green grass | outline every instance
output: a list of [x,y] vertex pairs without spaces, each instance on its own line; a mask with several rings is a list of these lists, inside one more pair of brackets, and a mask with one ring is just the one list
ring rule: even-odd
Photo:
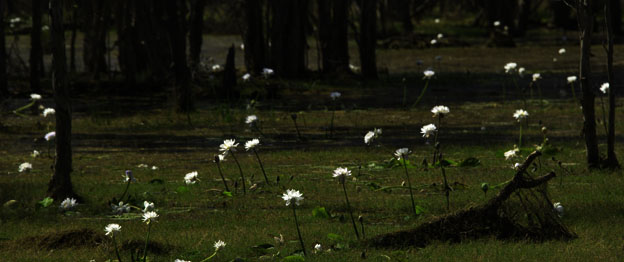
[[[150,257],[151,261],[172,261],[176,258],[198,261],[212,254],[214,241],[222,239],[228,244],[216,257],[216,261],[227,261],[239,257],[254,261],[262,256],[250,247],[265,243],[274,244],[283,258],[299,248],[292,212],[280,197],[286,187],[300,190],[306,198],[298,209],[301,230],[309,252],[317,242],[327,249],[338,243],[343,248],[308,256],[307,261],[357,261],[364,250],[356,245],[339,183],[330,176],[335,167],[346,166],[353,170],[354,178],[346,183],[355,216],[364,216],[367,237],[412,227],[446,213],[444,193],[437,186],[443,181],[438,170],[409,169],[417,203],[427,211],[418,218],[410,217],[410,203],[408,190],[395,188],[388,192],[374,190],[367,185],[372,182],[382,186],[400,186],[404,179],[403,168],[369,168],[370,163],[380,164],[389,159],[396,148],[408,147],[414,151],[411,159],[417,163],[431,154],[431,147],[419,133],[420,127],[433,121],[427,106],[408,111],[396,109],[348,109],[336,111],[336,133],[333,139],[325,138],[331,112],[321,108],[299,113],[299,125],[308,142],[297,142],[289,111],[274,109],[255,110],[231,109],[225,114],[216,106],[201,105],[200,110],[192,115],[194,127],[189,127],[185,117],[162,110],[141,111],[128,115],[118,113],[90,116],[78,113],[74,119],[74,170],[72,178],[76,190],[85,200],[73,215],[64,215],[57,210],[58,201],[48,208],[37,207],[37,202],[43,198],[51,171],[52,160],[46,157],[47,145],[42,141],[32,142],[45,134],[45,120],[40,117],[9,117],[2,120],[7,129],[1,134],[0,203],[13,199],[19,202],[14,208],[1,208],[0,252],[6,261],[102,261],[115,256],[110,244],[93,247],[47,250],[32,244],[24,244],[23,239],[57,233],[63,230],[87,228],[102,232],[108,223],[119,223],[123,228],[119,240],[143,240],[148,227],[137,217],[126,219],[112,216],[107,201],[120,195],[125,185],[121,177],[126,169],[132,169],[139,182],[129,188],[137,206],[145,200],[154,201],[161,217],[152,229],[151,240],[171,247],[168,253]],[[582,117],[576,106],[564,101],[551,101],[545,106],[534,99],[529,102],[530,124],[525,130],[525,146],[541,143],[540,120],[549,130],[548,137],[561,151],[554,156],[564,162],[573,174],[563,174],[549,156],[542,157],[542,174],[553,169],[559,176],[548,185],[553,201],[562,202],[566,210],[563,220],[580,238],[569,242],[505,242],[490,238],[465,241],[460,244],[435,243],[425,248],[396,250],[366,249],[366,256],[373,261],[437,260],[452,261],[471,259],[481,261],[522,260],[574,261],[587,259],[614,261],[623,255],[624,228],[621,224],[624,180],[620,172],[589,171],[585,168],[583,143],[579,135]],[[512,161],[505,161],[502,152],[511,149],[517,140],[518,125],[512,117],[514,110],[521,107],[521,101],[502,102],[449,103],[451,114],[445,118],[440,139],[446,159],[460,160],[474,155],[482,162],[478,167],[447,169],[450,183],[460,183],[451,194],[451,211],[483,203],[486,199],[480,189],[481,182],[497,185],[513,177]],[[221,195],[223,186],[213,160],[223,138],[235,138],[241,143],[237,156],[248,179],[254,177],[248,185],[259,184],[258,189],[243,195],[240,187],[232,198]],[[245,116],[252,113],[259,115],[265,135],[259,151],[269,177],[273,182],[280,175],[281,187],[264,185],[260,168],[253,155],[242,150],[242,143],[258,135],[243,124]],[[375,127],[382,127],[384,132],[379,140],[384,146],[367,148],[363,143],[363,134]],[[176,194],[185,174],[198,170],[201,183],[189,186],[190,192]],[[239,178],[238,169],[230,157],[222,166],[226,176],[232,180]],[[334,218],[313,218],[312,209],[324,206]],[[18,164],[26,161],[32,162],[34,167],[30,173],[17,173]],[[345,240],[337,243],[327,238],[329,233],[340,235]],[[33,160],[29,155],[34,148],[43,151],[42,156]],[[141,163],[158,166],[157,170],[138,168]],[[286,242],[280,245],[273,239],[282,234]],[[164,184],[148,183],[154,179],[162,179]],[[498,190],[491,190],[486,197],[492,197]],[[619,109],[617,121],[623,120]]]

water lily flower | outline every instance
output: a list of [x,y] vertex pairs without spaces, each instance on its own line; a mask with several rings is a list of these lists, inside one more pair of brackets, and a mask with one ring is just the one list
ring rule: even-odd
[[401,160],[402,158],[406,157],[411,154],[411,151],[407,148],[400,148],[396,150],[394,154],[397,159],[397,160]]
[[553,208],[556,213],[557,213],[559,217],[562,217],[564,213],[564,208],[561,204],[560,202],[557,202],[553,204]]
[[286,202],[286,206],[289,206],[291,203],[291,201],[295,203],[296,206],[300,205],[300,202],[304,199],[299,191],[293,189],[289,189],[283,194],[282,199]]
[[258,119],[259,118],[255,115],[250,115],[246,117],[246,119],[245,123],[251,125],[255,123]]
[[334,92],[330,93],[330,98],[333,100],[335,100],[341,97],[341,93],[339,92]]
[[382,130],[380,129],[375,128],[374,130],[370,131],[369,131],[365,134],[364,139],[365,144],[369,144],[381,134],[382,134]]
[[529,115],[530,114],[526,111],[522,109],[517,109],[513,115],[514,118],[519,122],[523,119],[527,118]]
[[245,49],[245,45],[246,44],[242,43],[240,45],[240,50],[244,51]]
[[60,209],[65,210],[70,210],[77,206],[77,200],[73,198],[67,198],[63,200],[60,205]]
[[429,124],[427,125],[426,125],[421,128],[421,133],[424,135],[422,136],[427,138],[431,135],[436,132],[437,129],[435,125],[433,124]]
[[112,237],[117,234],[121,230],[121,226],[118,224],[112,223],[114,224],[109,224],[105,227],[105,231],[107,236],[109,235]]
[[434,23],[438,24],[438,22],[439,24],[441,20],[439,18],[435,18],[434,21]]
[[265,78],[269,78],[270,76],[274,74],[274,70],[269,68],[263,68],[263,69],[262,73]]
[[517,157],[517,152],[518,154],[519,150],[518,148],[514,148],[514,149],[504,152],[505,159],[508,160],[514,157]]
[[186,184],[195,184],[198,180],[199,182],[198,176],[198,172],[196,171],[192,171],[194,172],[187,173],[184,178]]
[[123,178],[124,176],[124,181],[127,182],[136,182],[136,180],[131,170],[126,170],[124,175]]
[[20,164],[18,170],[20,172],[24,172],[32,170],[32,164],[28,162],[23,162],[25,163]]
[[38,94],[34,93],[30,95],[30,99],[34,101],[41,100],[42,98],[42,96]]
[[250,140],[245,143],[245,147],[246,151],[250,151],[249,150],[254,148],[259,145],[260,142],[259,139],[253,139],[251,140]]
[[534,73],[532,76],[532,81],[534,81],[534,82],[540,79],[541,79],[541,74],[539,73]]
[[51,108],[45,108],[42,114],[43,114],[44,117],[47,117],[49,115],[55,114],[55,109]]
[[143,217],[143,222],[147,223],[145,224],[149,224],[152,222],[156,222],[159,216],[156,212],[152,211],[147,211],[149,212],[145,212],[142,217]]
[[600,88],[600,91],[605,94],[606,94],[609,89],[610,85],[608,82],[607,83],[603,83]]
[[562,48],[558,50],[558,52],[561,56],[562,55],[566,53],[566,49],[564,48]]
[[436,39],[432,39],[430,42],[431,45],[433,45],[437,44],[437,40]]
[[497,27],[501,25],[501,22],[499,21],[494,21],[493,24],[496,28]]
[[518,70],[518,72],[519,76],[523,77],[522,76],[524,75],[525,69],[524,67],[520,67]]
[[152,211],[154,210],[154,206],[155,207],[153,202],[144,201],[144,207],[143,212]]
[[360,68],[354,65],[350,64],[349,63],[349,67],[351,71],[355,72],[359,72],[360,70]]
[[244,81],[249,81],[251,79],[251,75],[248,73],[247,73],[243,75],[242,78]]
[[512,167],[512,169],[517,170],[522,166],[520,163],[515,163]]
[[220,240],[219,240],[215,242],[214,245],[215,250],[217,251],[226,246],[226,243],[224,241]]
[[130,207],[128,203],[124,204],[124,202],[122,201],[117,204],[119,205],[111,204],[111,208],[114,214],[121,214],[126,213],[130,211]]
[[315,244],[314,248],[315,252],[322,252],[322,248],[321,244],[317,244],[319,243]]
[[434,117],[441,115],[445,115],[449,113],[450,111],[448,107],[442,105],[438,105],[438,106],[433,107],[431,111],[434,115]]
[[44,137],[46,141],[49,141],[55,138],[56,134],[56,132],[54,131],[47,133]]
[[222,67],[218,64],[214,64],[216,65],[213,65],[211,69],[213,70],[211,71],[217,72],[222,70]]
[[173,261],[175,262],[192,262],[189,260],[176,259],[176,260]]
[[426,70],[423,72],[424,76],[423,79],[431,79],[435,74],[436,73],[432,70]]
[[568,78],[567,76],[567,81],[568,83],[572,83],[576,81],[577,79],[577,77],[575,76],[569,76]]
[[517,65],[517,63],[513,62],[509,62],[511,63],[507,63],[504,67],[505,71],[505,73],[509,73],[516,69]]
[[40,152],[36,150],[33,150],[32,154],[31,152],[31,157],[35,158],[39,156],[40,154]]
[[438,35],[437,33],[437,38],[440,39],[444,37],[445,36],[441,33],[439,33]]
[[333,177],[336,178],[345,178],[351,176],[351,171],[347,169],[349,168],[343,167],[339,167],[333,171]]
[[236,151],[236,148],[239,144],[235,142],[235,139],[227,139],[220,145],[220,149],[219,150],[224,153],[226,153],[229,151]]

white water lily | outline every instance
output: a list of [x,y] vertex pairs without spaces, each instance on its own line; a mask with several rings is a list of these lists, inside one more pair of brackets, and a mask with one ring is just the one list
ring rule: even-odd
[[321,244],[315,244],[314,249],[315,252],[322,252],[322,248]]
[[441,115],[445,115],[449,113],[450,111],[451,110],[447,107],[442,105],[437,105],[439,106],[434,106],[431,111],[434,115],[434,117]]
[[298,206],[303,199],[304,199],[302,195],[303,194],[298,191],[293,189],[288,189],[282,196],[282,198],[285,202],[286,200],[286,206],[288,206],[293,202]]
[[343,167],[339,167],[333,171],[333,177],[336,178],[345,178],[351,176],[351,171],[347,169],[349,168]]
[[439,33],[438,35],[437,33],[437,38],[440,39],[444,37],[445,36],[441,33]]
[[438,24],[438,22],[439,24],[441,20],[439,18],[435,18],[434,21],[434,23]]
[[529,115],[530,114],[526,111],[522,109],[517,109],[513,115],[514,118],[519,122],[523,119],[527,118]]
[[534,81],[534,82],[540,79],[541,79],[541,74],[539,73],[534,73],[532,76],[532,81]]
[[44,116],[42,117],[47,117],[49,115],[55,114],[55,109],[51,108],[45,108],[43,111],[42,115]]
[[130,211],[130,207],[128,203],[124,204],[123,200],[122,202],[119,202],[118,205],[112,204],[111,203],[111,208],[114,214],[121,214],[126,213]]
[[28,162],[23,162],[25,163],[20,164],[18,170],[20,172],[26,172],[32,170],[32,164]]
[[198,172],[196,171],[192,171],[194,172],[187,173],[184,178],[185,182],[187,185],[191,184],[195,184],[198,180],[199,182],[198,176]]
[[567,76],[567,81],[568,83],[572,83],[576,81],[577,79],[577,77],[575,76],[569,76],[568,78]]
[[430,124],[426,125],[421,128],[421,133],[424,135],[422,136],[427,138],[436,132],[437,129],[435,125],[433,124]]
[[564,214],[564,208],[561,204],[560,202],[557,202],[553,204],[553,208],[556,213],[557,213],[559,217],[562,217]]
[[220,149],[219,150],[224,153],[226,153],[229,151],[236,151],[236,148],[239,144],[235,142],[235,139],[227,139],[220,145]]
[[341,97],[341,93],[339,92],[331,92],[330,94],[330,98],[333,100],[335,100]]
[[251,125],[255,123],[258,119],[259,118],[255,115],[250,115],[246,117],[245,123]]
[[505,73],[509,73],[513,71],[517,68],[517,63],[513,62],[509,62],[511,63],[507,63],[504,67],[505,71]]
[[41,100],[42,98],[42,96],[38,94],[34,93],[30,95],[30,99],[34,101]]
[[218,64],[214,64],[216,65],[213,65],[211,69],[213,70],[211,71],[217,72],[222,70],[222,67]]
[[155,206],[153,202],[144,201],[144,207],[143,212],[152,211],[154,210]]
[[518,148],[514,148],[514,149],[504,152],[505,159],[507,160],[511,159],[515,157],[517,157],[517,152],[518,154],[519,150]]
[[107,236],[109,235],[112,237],[117,234],[121,230],[121,226],[118,224],[112,223],[114,224],[109,224],[105,227],[105,231]]
[[562,48],[558,50],[558,52],[561,56],[562,55],[566,53],[566,49],[564,48]]
[[606,94],[609,89],[610,85],[608,82],[607,83],[603,83],[600,88],[600,91],[605,94]]
[[247,73],[243,75],[242,78],[244,81],[249,81],[251,79],[251,75],[248,73]]
[[364,139],[365,144],[369,144],[380,135],[382,134],[382,130],[380,129],[375,128],[374,130],[370,131],[369,131],[365,134]]
[[518,73],[521,78],[524,74],[524,72],[527,70],[523,67],[521,67],[518,69]]
[[437,40],[436,39],[432,39],[430,42],[431,45],[433,45],[437,44]]
[[406,157],[411,154],[411,151],[407,148],[400,148],[396,150],[394,154],[397,159],[397,160],[401,160],[402,158]]
[[262,73],[265,78],[268,78],[274,74],[274,70],[269,68],[263,68],[263,69]]
[[123,175],[124,179],[124,182],[136,182],[136,180],[131,170],[126,170],[124,176]]
[[149,224],[152,222],[156,222],[159,216],[156,212],[152,211],[147,211],[149,212],[145,212],[142,217],[143,217],[143,222]]
[[517,170],[522,166],[520,163],[515,163],[512,167],[512,169]]
[[44,137],[46,141],[49,141],[55,138],[56,134],[56,132],[54,131],[47,133]]
[[35,158],[39,156],[40,154],[40,152],[36,150],[33,150],[32,154],[31,152],[31,157]]
[[214,243],[215,252],[216,251],[217,251],[221,249],[226,246],[226,243],[224,241],[220,240],[219,240]]
[[176,260],[173,261],[175,262],[192,262],[189,260],[176,259]]
[[259,145],[260,142],[259,139],[254,139],[247,141],[245,144],[245,150],[248,151],[251,149],[252,149]]
[[60,205],[60,209],[65,210],[70,210],[76,207],[77,205],[78,204],[76,199],[72,198],[67,198],[63,200]]
[[494,21],[493,24],[493,26],[497,27],[501,25],[501,22],[499,21]]
[[425,70],[423,73],[424,76],[423,79],[431,79],[435,74],[436,73],[432,70]]

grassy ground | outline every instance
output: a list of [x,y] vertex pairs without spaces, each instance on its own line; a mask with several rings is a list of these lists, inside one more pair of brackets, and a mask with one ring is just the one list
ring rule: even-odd
[[[50,120],[35,116],[23,118],[12,116],[5,118],[0,165],[0,202],[16,199],[19,203],[1,210],[0,252],[7,261],[102,261],[115,256],[109,241],[97,246],[49,249],[45,238],[70,229],[91,229],[100,234],[108,223],[118,223],[123,227],[119,240],[143,241],[147,229],[138,212],[121,217],[111,214],[108,201],[123,191],[122,175],[126,169],[132,169],[139,182],[129,187],[134,205],[141,205],[144,199],[155,203],[161,218],[154,224],[151,239],[161,245],[162,253],[149,257],[154,261],[170,261],[181,258],[198,261],[212,253],[212,243],[220,238],[229,244],[214,258],[218,261],[227,261],[239,257],[253,261],[267,257],[251,247],[265,243],[276,245],[270,252],[286,256],[299,248],[291,211],[280,198],[285,188],[299,189],[306,198],[297,210],[302,233],[309,252],[316,242],[333,251],[309,255],[308,261],[357,261],[364,250],[372,261],[439,260],[463,260],[467,258],[480,261],[521,260],[592,260],[615,261],[623,255],[624,229],[621,225],[624,180],[620,172],[589,172],[584,166],[584,148],[578,132],[581,122],[580,111],[567,100],[530,101],[527,109],[531,114],[528,130],[524,128],[526,146],[541,143],[540,122],[549,129],[548,137],[561,151],[555,154],[572,173],[565,173],[547,156],[542,158],[542,174],[552,169],[559,175],[548,187],[553,201],[562,202],[566,210],[563,220],[580,238],[569,242],[505,242],[494,239],[469,240],[459,244],[435,243],[423,249],[383,250],[358,248],[346,211],[340,185],[331,175],[333,169],[343,165],[353,170],[354,179],[348,181],[347,188],[355,214],[364,216],[367,237],[412,227],[446,213],[444,196],[439,187],[441,176],[438,170],[410,169],[411,181],[417,187],[416,202],[427,211],[419,217],[411,217],[408,190],[395,188],[387,192],[374,190],[371,185],[400,186],[405,180],[403,169],[380,167],[397,147],[409,147],[415,153],[410,157],[417,163],[430,155],[431,147],[419,133],[420,127],[433,121],[426,105],[413,110],[389,109],[364,110],[350,109],[335,111],[335,138],[326,138],[327,128],[332,112],[327,110],[310,110],[299,113],[298,121],[306,142],[299,142],[288,110],[232,109],[205,105],[192,115],[193,127],[188,126],[186,117],[161,110],[147,110],[122,116],[77,115],[74,119],[74,165],[73,180],[76,190],[84,199],[75,213],[63,214],[57,208],[58,202],[47,208],[36,207],[45,192],[52,162],[47,156],[47,144],[41,139]],[[482,161],[478,167],[449,168],[447,173],[456,190],[451,194],[451,211],[482,203],[486,198],[480,188],[482,181],[494,186],[511,178],[513,161],[506,161],[501,154],[517,143],[518,125],[510,115],[523,104],[518,100],[505,102],[450,103],[451,113],[444,121],[440,138],[447,159],[459,160],[473,156]],[[253,113],[259,116],[265,136],[259,152],[271,181],[280,176],[280,186],[264,184],[261,171],[253,155],[241,150],[236,154],[250,185],[256,184],[258,188],[243,195],[240,186],[231,198],[220,194],[223,188],[213,159],[223,138],[235,138],[241,143],[258,135],[244,124],[245,116]],[[385,130],[379,140],[384,146],[365,147],[362,134],[376,126]],[[185,173],[199,171],[200,183],[189,187],[190,192],[177,192]],[[222,164],[231,187],[240,174],[232,158]],[[321,218],[311,215],[315,207],[326,207],[332,218]],[[17,173],[18,164],[26,161],[34,164],[30,173]],[[29,156],[33,149],[43,151],[42,156],[33,159]],[[281,234],[285,239],[282,245],[273,239]],[[342,240],[327,238],[330,233],[339,235]],[[487,198],[497,193],[495,189],[488,192]],[[151,168],[138,168],[138,164],[147,164]],[[153,183],[158,178],[165,183]]]

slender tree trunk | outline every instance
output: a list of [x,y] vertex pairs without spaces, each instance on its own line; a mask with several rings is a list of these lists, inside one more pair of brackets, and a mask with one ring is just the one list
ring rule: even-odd
[[83,50],[83,55],[86,71],[93,74],[96,79],[98,79],[98,74],[107,72],[106,55],[106,36],[108,27],[107,20],[108,22],[107,16],[109,16],[109,2],[103,1],[81,1],[82,6],[81,7],[84,19],[83,26],[84,35]]
[[246,29],[243,37],[245,46],[244,50],[245,60],[245,64],[247,71],[256,73],[257,74],[261,73],[263,69],[267,66],[266,61],[266,43],[264,35],[262,4],[262,0],[245,0],[244,7],[246,21]]
[[580,83],[582,94],[582,100],[581,100],[583,116],[584,117],[583,130],[587,154],[587,162],[589,167],[599,167],[600,163],[600,159],[597,140],[595,114],[595,96],[590,83],[591,66],[590,63],[591,41],[591,35],[595,18],[593,12],[593,0],[579,0],[577,4],[577,8],[580,30],[579,34],[581,51],[580,70]]
[[77,71],[76,66],[76,41],[77,37],[78,21],[78,9],[77,7],[72,5],[71,10],[72,10],[71,21],[72,26],[71,30],[70,49],[70,71],[71,73],[75,73]]
[[275,69],[275,73],[283,77],[300,77],[307,71],[306,60],[306,53],[307,47],[306,34],[306,30],[308,15],[308,0],[272,0],[273,17],[271,30],[271,66]]
[[553,21],[552,21],[554,25],[560,28],[567,29],[573,29],[576,25],[575,21],[571,17],[571,11],[570,7],[568,7],[564,1],[556,1],[552,0],[548,2],[553,13]]
[[56,136],[55,140],[56,148],[56,157],[54,165],[54,173],[49,183],[47,194],[57,200],[61,200],[66,197],[73,197],[76,195],[73,190],[71,181],[72,163],[71,132],[71,106],[68,89],[68,84],[66,72],[65,41],[64,36],[63,13],[63,0],[50,0],[50,15],[52,23],[51,30],[51,43],[53,59],[52,72],[52,83],[54,91],[56,126]]
[[223,90],[227,97],[230,102],[234,95],[234,88],[236,84],[236,79],[235,56],[235,48],[233,44],[228,50],[226,61],[223,73]]
[[609,19],[612,26],[613,35],[617,36],[621,36],[623,35],[622,26],[621,27],[622,21],[622,12],[621,1],[619,0],[607,0],[608,4],[610,5],[609,8],[611,10],[609,13],[611,17]]
[[6,40],[5,33],[5,15],[6,1],[0,1],[0,26],[0,43],[0,101],[8,97],[9,94],[8,89],[7,66]]
[[531,0],[519,0],[519,12],[517,22],[515,28],[515,35],[518,36],[523,36],[526,34],[528,23],[529,25],[529,16],[531,12]]
[[[614,57],[614,37],[615,33],[614,16],[615,16],[612,1],[606,1],[605,10],[607,33],[607,39],[608,43],[607,52],[607,67],[609,87],[608,95],[609,97],[609,113],[607,141],[607,158],[605,166],[611,168],[616,168],[620,166],[615,153],[615,111],[616,105],[615,96],[616,86],[614,82],[613,55]],[[619,11],[621,16],[621,10]]]
[[323,73],[328,74],[343,74],[349,72],[348,36],[347,24],[349,0],[318,0],[319,22],[319,34],[322,56]]
[[31,45],[29,61],[30,73],[30,77],[31,91],[35,93],[40,93],[41,89],[40,84],[40,79],[42,75],[41,68],[42,67],[41,63],[43,55],[41,39],[42,15],[42,8],[43,8],[41,0],[32,0],[32,16],[31,39]]
[[377,0],[359,0],[360,2],[361,13],[360,30],[359,52],[361,65],[362,77],[369,79],[377,79],[376,54],[376,31],[377,4]]
[[175,85],[177,105],[177,110],[180,112],[187,113],[194,110],[190,81],[191,76],[189,68],[187,64],[186,55],[186,35],[187,29],[185,16],[187,12],[184,2],[178,1],[166,1],[169,29],[169,39],[171,47],[171,52],[173,60],[173,68],[175,75]]
[[189,42],[190,46],[190,62],[191,68],[196,68],[201,61],[201,49],[203,41],[203,19],[206,0],[191,0],[190,25]]

